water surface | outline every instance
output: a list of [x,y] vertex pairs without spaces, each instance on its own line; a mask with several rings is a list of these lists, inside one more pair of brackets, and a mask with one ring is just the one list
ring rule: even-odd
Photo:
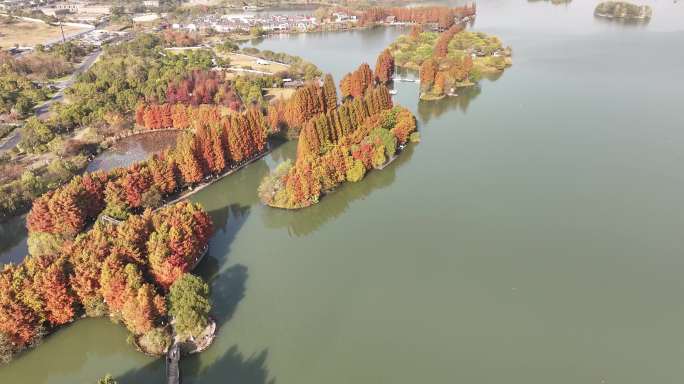
[[[280,146],[269,156],[192,197],[210,211],[217,227],[209,255],[198,271],[211,282],[220,334],[208,352],[183,360],[184,383],[394,383],[556,383],[681,383],[683,379],[684,311],[683,249],[684,123],[681,107],[684,64],[684,11],[680,4],[653,0],[654,17],[648,25],[635,26],[607,23],[593,19],[593,2],[576,0],[565,6],[502,0],[478,3],[479,15],[473,29],[493,32],[514,48],[514,65],[499,78],[435,104],[418,102],[416,84],[398,83],[396,100],[417,113],[422,139],[382,172],[371,172],[363,182],[343,186],[314,207],[296,212],[269,209],[258,203],[255,190],[262,177],[281,160],[294,156],[295,142]],[[0,370],[1,382],[67,384],[91,382],[108,371],[124,383],[163,382],[163,363],[138,354],[125,344],[125,331],[103,319],[83,321],[48,338],[42,346]],[[301,55],[337,78],[364,61],[374,63],[376,55],[402,31],[394,29],[377,29],[336,34],[296,35],[262,41],[257,47]]]
[[87,170],[89,172],[100,170],[108,171],[118,167],[124,167],[149,158],[152,154],[160,152],[174,145],[180,131],[160,131],[131,136],[127,137],[116,142],[109,148],[100,154],[88,165]]

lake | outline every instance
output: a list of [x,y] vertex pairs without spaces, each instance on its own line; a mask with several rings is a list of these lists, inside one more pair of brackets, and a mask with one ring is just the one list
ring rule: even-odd
[[[494,0],[478,3],[478,17],[472,29],[496,34],[513,47],[513,65],[500,77],[435,104],[419,102],[416,83],[397,83],[395,100],[417,114],[422,142],[408,147],[396,161],[382,171],[371,172],[362,182],[343,186],[310,208],[294,212],[271,209],[260,204],[255,191],[262,177],[280,161],[295,156],[295,143],[285,143],[264,159],[192,196],[212,214],[216,227],[209,254],[198,270],[211,284],[219,335],[207,352],[182,360],[183,383],[302,384],[529,383],[681,383],[684,379],[682,360],[684,312],[684,235],[684,172],[684,116],[681,112],[684,77],[684,4],[653,0],[654,18],[646,25],[611,23],[593,18],[594,2],[577,0],[561,6],[542,1]],[[88,319],[53,334],[41,346],[0,369],[0,382],[50,384],[92,383],[109,372],[123,384],[164,382],[164,361],[145,357],[126,344],[126,330],[104,319]],[[403,31],[380,28],[342,33],[295,35],[263,40],[256,47],[301,55],[338,79],[365,60],[374,65],[376,55]]]

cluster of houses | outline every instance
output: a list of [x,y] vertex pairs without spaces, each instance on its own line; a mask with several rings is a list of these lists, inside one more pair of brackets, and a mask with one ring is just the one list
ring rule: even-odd
[[[116,4],[111,1],[71,0],[0,0],[0,11],[33,10],[40,10],[44,15],[67,19],[83,22],[96,22],[111,14],[111,7]],[[155,9],[160,7],[159,0],[143,0],[138,3],[148,9]]]
[[23,10],[36,8],[49,5],[55,3],[60,0],[0,0],[0,10],[5,11]]
[[288,32],[292,31],[303,32],[315,30],[323,23],[355,23],[357,20],[356,16],[342,13],[335,13],[331,19],[322,21],[311,15],[264,15],[246,14],[224,15],[207,15],[197,18],[186,24],[175,23],[170,26],[174,29],[192,32],[212,30],[218,32],[232,32],[249,31],[253,28],[257,27],[266,32]]

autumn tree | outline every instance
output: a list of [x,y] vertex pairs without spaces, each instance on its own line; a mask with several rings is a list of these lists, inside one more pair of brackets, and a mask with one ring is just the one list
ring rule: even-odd
[[364,95],[367,89],[373,85],[373,74],[370,67],[367,63],[363,63],[356,71],[352,73],[351,92],[352,97],[360,97]]
[[437,64],[433,59],[428,59],[423,62],[420,68],[420,78],[421,88],[426,91],[430,89],[434,83],[436,74],[438,69]]
[[66,324],[74,318],[76,301],[69,287],[68,275],[66,260],[64,257],[60,257],[55,260],[50,260],[38,274],[34,279],[34,285],[38,294],[42,297],[47,320],[52,326],[56,326]]
[[[252,144],[252,149],[250,155],[251,156],[261,152],[265,149],[267,136],[266,123],[263,115],[260,109],[252,107],[245,113],[245,117],[247,120],[247,124]],[[336,104],[336,95],[334,92],[332,96],[326,96],[326,104],[328,104],[329,106],[328,97],[333,97]],[[330,81],[332,81],[331,77]]]
[[197,147],[194,137],[190,133],[185,133],[178,138],[177,145],[174,151],[174,158],[184,182],[188,184],[194,184],[200,182],[204,177],[204,171],[201,163],[199,159]]
[[341,96],[344,99],[348,98],[352,96],[352,74],[348,72],[342,79],[340,83]]
[[416,41],[419,39],[420,35],[423,31],[423,27],[421,24],[417,24],[413,26],[412,25],[411,30],[409,35],[412,41]]
[[72,272],[69,277],[71,289],[75,292],[79,302],[83,305],[87,316],[101,316],[106,309],[104,303],[104,299],[101,293],[101,287],[100,283],[102,264],[110,252],[111,241],[108,235],[100,225],[96,225],[94,229],[77,237],[73,244],[65,248],[65,253],[69,256],[69,260],[72,267]]
[[395,66],[394,57],[388,49],[386,49],[378,56],[375,69],[375,77],[377,81],[381,84],[385,84],[389,83],[392,79],[395,70]]
[[333,78],[331,74],[326,74],[323,85],[323,89],[324,99],[326,106],[326,110],[331,110],[337,107],[338,100],[337,97],[337,92]]
[[296,163],[286,162],[278,166],[274,173],[264,178],[259,188],[259,196],[265,204],[276,207],[292,209],[303,208],[317,203],[322,193],[332,189],[344,181],[359,181],[368,170],[382,166],[388,158],[394,155],[400,144],[405,144],[410,134],[414,132],[416,127],[413,115],[406,109],[393,107],[390,95],[386,87],[378,86],[369,91],[364,98],[356,98],[348,100],[336,109],[310,119],[303,128],[298,145]]
[[[32,309],[21,300],[21,284],[16,284],[18,272],[22,269],[10,265],[0,272],[0,333],[6,335],[14,346],[19,349],[23,348],[38,336],[40,323],[40,319]],[[20,278],[18,283],[24,283]]]
[[170,207],[166,208],[157,213],[153,221],[154,229],[149,238],[147,245],[149,256],[150,270],[155,279],[156,283],[163,287],[167,288],[192,266],[197,260],[205,248],[212,232],[212,223],[208,216],[195,205],[188,203],[180,203]]
[[445,58],[448,53],[448,48],[449,44],[455,35],[463,30],[459,25],[454,25],[440,35],[437,41],[433,52],[433,56],[438,59]]
[[162,153],[158,154],[155,154],[146,162],[151,175],[153,184],[157,189],[164,194],[170,194],[176,191],[178,187],[178,183],[177,166],[174,159],[166,153]]
[[433,88],[432,89],[432,93],[436,95],[443,95],[445,92],[446,77],[444,72],[440,71],[435,75],[435,79]]

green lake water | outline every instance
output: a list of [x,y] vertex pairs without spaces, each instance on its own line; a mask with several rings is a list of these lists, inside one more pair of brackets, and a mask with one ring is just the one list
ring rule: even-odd
[[[182,360],[183,383],[297,384],[456,383],[480,384],[677,383],[684,381],[684,172],[684,4],[653,0],[654,18],[646,25],[611,23],[593,18],[594,2],[576,0],[568,5],[502,0],[478,3],[478,17],[472,29],[498,34],[514,50],[514,65],[498,78],[434,104],[418,103],[416,83],[397,83],[395,100],[417,114],[423,142],[411,146],[385,170],[370,173],[362,182],[343,186],[313,207],[292,213],[261,206],[255,192],[261,178],[280,161],[295,155],[295,143],[282,144],[269,156],[193,196],[211,213],[217,227],[208,256],[197,271],[210,281],[220,334],[207,352]],[[122,384],[163,383],[164,361],[145,357],[126,344],[126,331],[102,318],[81,321],[47,338],[44,344],[0,369],[0,383],[86,384],[109,372]],[[295,35],[255,42],[256,47],[302,55],[339,79],[342,75],[374,57],[403,31],[390,28],[331,34]]]

